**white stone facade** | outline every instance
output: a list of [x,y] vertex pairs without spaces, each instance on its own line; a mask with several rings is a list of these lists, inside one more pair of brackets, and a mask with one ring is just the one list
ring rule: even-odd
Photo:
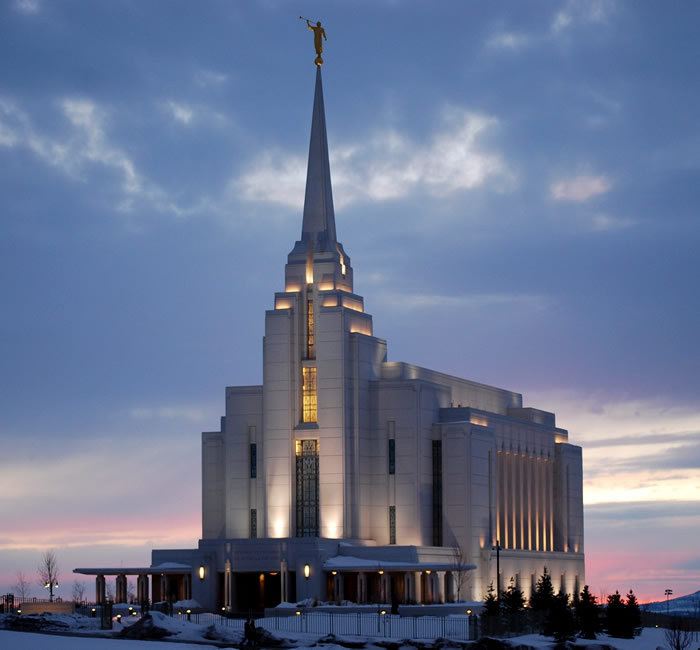
[[[302,235],[287,258],[284,291],[274,295],[274,308],[266,312],[262,386],[228,387],[221,431],[202,434],[202,538],[198,550],[173,552],[154,551],[154,563],[185,560],[194,566],[205,565],[209,581],[193,579],[193,596],[208,606],[236,609],[246,604],[236,592],[258,580],[257,605],[304,598],[432,602],[456,599],[457,563],[464,570],[461,599],[482,600],[490,583],[498,584],[496,572],[498,541],[502,590],[512,578],[527,594],[546,566],[556,587],[572,593],[584,585],[582,474],[581,449],[568,443],[568,432],[556,427],[554,414],[523,406],[522,395],[407,364],[387,361],[387,342],[373,336],[372,317],[364,311],[363,298],[354,294],[351,261],[336,238],[320,72],[318,68]],[[308,563],[309,578],[302,577]]]

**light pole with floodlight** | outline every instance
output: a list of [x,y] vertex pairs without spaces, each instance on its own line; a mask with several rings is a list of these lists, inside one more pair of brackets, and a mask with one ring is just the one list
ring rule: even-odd
[[54,588],[58,589],[59,585],[57,581],[53,582],[54,581],[47,581],[44,586],[45,588],[49,590],[49,597],[50,595],[49,601],[53,603],[53,590]]

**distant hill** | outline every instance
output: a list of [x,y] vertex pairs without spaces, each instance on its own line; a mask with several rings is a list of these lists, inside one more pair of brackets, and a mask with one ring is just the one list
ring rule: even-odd
[[[669,599],[668,604],[668,613],[672,615],[691,616],[700,616],[700,591],[696,591],[695,593],[675,598]],[[646,610],[651,612],[665,614],[667,611],[667,604],[665,600],[645,604],[641,607]]]

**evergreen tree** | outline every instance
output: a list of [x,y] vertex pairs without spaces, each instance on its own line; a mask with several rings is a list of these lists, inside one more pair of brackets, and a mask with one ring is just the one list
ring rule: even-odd
[[488,589],[486,597],[484,599],[484,606],[483,615],[488,616],[498,616],[500,612],[500,603],[496,597],[496,593],[492,582],[491,582]]
[[601,626],[599,615],[600,612],[596,597],[590,593],[588,585],[585,585],[580,597],[574,603],[574,607],[576,614],[577,622],[581,637],[585,639],[595,639],[598,632],[600,632]]
[[501,593],[501,599],[503,606],[507,609],[509,613],[514,613],[522,611],[525,605],[525,599],[521,590],[515,586],[514,580],[511,576],[509,588],[507,590]]
[[536,612],[546,612],[550,610],[555,598],[550,575],[544,566],[544,572],[537,581],[535,591],[531,596],[529,601],[529,605],[532,610]]
[[627,634],[626,613],[626,607],[621,595],[617,592],[608,596],[605,619],[605,626],[608,634],[613,637],[620,638],[629,638],[632,636]]
[[625,631],[628,635],[627,638],[631,638],[641,632],[641,612],[635,595],[631,589],[627,596],[627,601],[625,605]]
[[548,633],[547,626],[548,617],[554,603],[555,597],[551,580],[551,576],[548,572],[545,566],[544,571],[536,583],[535,591],[531,595],[529,602],[529,606],[532,611],[532,623],[544,634]]
[[545,623],[545,635],[554,637],[559,644],[563,643],[574,638],[576,630],[574,615],[569,605],[569,596],[562,590],[554,598]]

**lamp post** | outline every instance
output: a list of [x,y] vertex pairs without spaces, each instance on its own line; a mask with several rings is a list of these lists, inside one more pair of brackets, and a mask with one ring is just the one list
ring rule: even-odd
[[665,590],[665,594],[667,601],[667,616],[669,613],[669,596],[673,594],[673,590],[671,589],[667,589]]
[[49,601],[53,603],[53,592],[54,588],[58,589],[59,585],[58,582],[51,581],[47,581],[44,586],[45,588],[49,590]]
[[497,563],[497,599],[500,603],[500,595],[501,591],[500,586],[500,551],[501,549],[499,540],[496,540],[496,543],[494,547],[491,547],[496,551]]

